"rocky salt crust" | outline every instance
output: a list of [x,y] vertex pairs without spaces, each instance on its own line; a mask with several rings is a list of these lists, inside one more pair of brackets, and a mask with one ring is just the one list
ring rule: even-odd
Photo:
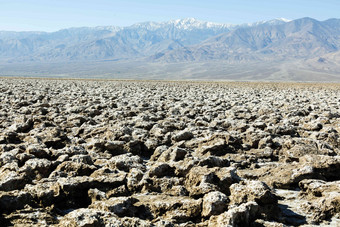
[[0,79],[0,226],[218,226],[251,226],[328,225],[339,226],[340,200],[340,86],[323,84],[220,83],[108,81],[81,80]]

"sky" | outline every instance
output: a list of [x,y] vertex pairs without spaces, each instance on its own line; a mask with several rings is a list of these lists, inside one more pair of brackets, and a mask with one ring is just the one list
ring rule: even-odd
[[311,17],[318,20],[325,20],[331,18],[340,18],[340,0],[201,0],[133,0],[46,0],[0,0],[0,30],[9,31],[55,31],[66,28],[74,27],[117,26],[128,26],[136,23],[150,21],[162,22],[175,19],[194,18],[204,21],[233,24],[249,23],[278,18],[296,19],[304,17]]

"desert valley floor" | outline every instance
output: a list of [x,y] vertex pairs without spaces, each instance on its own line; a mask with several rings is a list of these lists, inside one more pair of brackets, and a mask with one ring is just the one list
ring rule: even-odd
[[340,226],[340,84],[215,82],[116,81],[106,80],[69,80],[0,78],[0,226],[215,226]]

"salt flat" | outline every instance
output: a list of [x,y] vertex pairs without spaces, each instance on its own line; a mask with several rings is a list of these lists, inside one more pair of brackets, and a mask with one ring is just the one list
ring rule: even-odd
[[141,81],[37,79],[0,78],[0,221],[3,225],[108,226],[233,226],[338,225],[340,210],[340,137],[340,84],[301,83]]

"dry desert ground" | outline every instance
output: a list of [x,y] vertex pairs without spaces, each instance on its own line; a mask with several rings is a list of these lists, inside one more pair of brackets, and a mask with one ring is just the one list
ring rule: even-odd
[[316,226],[320,225],[340,226],[340,84],[282,83],[138,81],[36,79],[0,78],[0,226],[171,226]]

